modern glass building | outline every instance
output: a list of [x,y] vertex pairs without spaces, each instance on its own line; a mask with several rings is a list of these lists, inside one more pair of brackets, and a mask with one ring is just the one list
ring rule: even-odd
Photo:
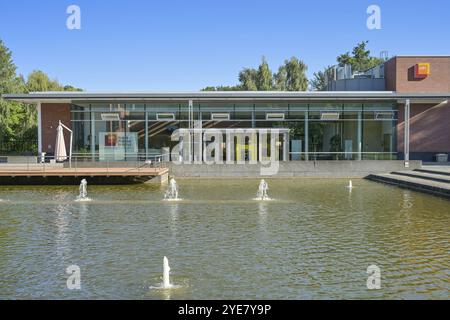
[[[167,159],[177,141],[172,141],[171,136],[178,129],[198,128],[205,132],[212,129],[220,129],[224,132],[239,129],[280,129],[281,137],[277,146],[282,161],[327,160],[394,160],[403,158],[403,149],[399,147],[403,140],[405,103],[420,103],[424,101],[440,103],[444,97],[432,94],[412,94],[404,95],[393,92],[215,92],[177,93],[99,94],[66,92],[62,93],[34,93],[10,98],[37,104],[40,125],[39,132],[39,148],[50,156],[54,150],[57,123],[61,121],[73,130],[73,156],[98,161],[108,160],[122,161],[151,158],[156,155],[162,155]],[[248,145],[237,145],[235,141],[233,145],[223,146],[236,149],[243,148],[250,152]]]
[[[282,160],[302,160],[313,159],[336,160],[385,159],[397,159],[396,141],[397,137],[396,130],[398,118],[398,110],[395,101],[306,101],[298,100],[252,101],[240,100],[233,101],[221,100],[205,101],[191,100],[191,120],[189,113],[189,100],[173,102],[131,101],[78,102],[70,104],[70,125],[74,132],[73,149],[75,155],[104,159],[108,157],[117,160],[133,159],[150,155],[166,154],[179,142],[170,140],[175,129],[202,128],[206,133],[206,129],[269,128],[288,129],[289,139],[280,139],[279,149],[288,148],[288,158]],[[123,149],[115,148],[113,153],[105,151],[108,147],[108,134],[115,139],[122,137],[127,140]]]
[[[216,129],[224,130],[224,141],[227,132],[245,129],[259,130],[280,129],[280,137],[275,146],[282,161],[332,160],[420,160],[433,161],[438,153],[450,153],[450,109],[447,102],[450,96],[450,57],[422,57],[396,57],[388,61],[378,69],[377,86],[382,79],[386,91],[267,92],[180,92],[124,93],[53,92],[4,95],[4,98],[34,104],[38,111],[39,151],[51,156],[54,152],[57,125],[60,121],[73,131],[73,156],[96,161],[111,160],[115,161],[142,160],[159,155],[168,160],[177,141],[172,141],[171,136],[178,129],[197,129],[204,133]],[[228,141],[221,146],[226,150],[244,151],[246,159],[255,154],[260,157],[259,151],[250,146],[248,142]],[[354,88],[370,85],[370,75],[363,79],[347,79],[337,80],[334,86]],[[196,142],[206,147],[208,141]],[[66,145],[71,143],[66,135]]]

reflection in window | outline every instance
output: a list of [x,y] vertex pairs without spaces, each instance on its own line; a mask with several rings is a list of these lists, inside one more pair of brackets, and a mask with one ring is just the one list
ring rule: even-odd
[[[398,115],[396,105],[390,102],[352,103],[341,103],[325,102],[303,103],[295,102],[291,103],[211,102],[194,103],[194,120],[201,119],[202,128],[289,128],[289,151],[291,160],[301,160],[308,159],[339,160],[378,159],[394,159],[396,151],[396,128]],[[137,144],[137,153],[145,155],[160,154],[169,150],[177,143],[170,141],[172,133],[179,128],[188,128],[188,101],[168,103],[155,102],[145,103],[109,103],[105,102],[87,103],[78,103],[71,106],[71,120],[74,133],[74,153],[79,154],[91,154],[98,158],[101,138],[110,133],[116,134],[116,138],[110,137],[109,144],[120,138],[125,144],[126,152],[125,159],[136,157],[135,152],[129,145]]]

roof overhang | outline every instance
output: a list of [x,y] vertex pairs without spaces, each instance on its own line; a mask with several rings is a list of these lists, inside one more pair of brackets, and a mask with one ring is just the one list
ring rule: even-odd
[[403,104],[408,98],[413,103],[441,103],[446,100],[450,99],[450,93],[400,93],[389,91],[323,91],[301,92],[261,91],[217,91],[213,92],[203,91],[199,92],[145,92],[123,93],[100,93],[78,92],[40,92],[24,94],[6,94],[1,96],[5,99],[33,104],[42,103],[68,103],[98,101],[131,101],[135,102],[154,101],[184,101],[188,100],[201,101],[308,101],[325,101],[329,100],[340,101],[396,101]]

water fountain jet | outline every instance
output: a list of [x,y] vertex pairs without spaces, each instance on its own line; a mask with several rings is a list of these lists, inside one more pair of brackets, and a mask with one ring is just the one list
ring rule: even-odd
[[87,181],[86,179],[82,179],[80,183],[79,190],[79,194],[77,198],[77,201],[90,201],[91,199],[87,197]]
[[169,182],[169,185],[166,191],[164,196],[164,200],[171,201],[176,201],[181,200],[178,196],[178,187],[177,183],[174,178],[171,178]]
[[268,184],[263,178],[260,182],[258,189],[258,191],[256,197],[257,200],[270,200],[270,199],[267,192],[269,188],[268,185]]
[[168,260],[166,256],[164,256],[163,261],[163,279],[162,288],[167,289],[171,288],[172,286],[170,283],[170,268]]

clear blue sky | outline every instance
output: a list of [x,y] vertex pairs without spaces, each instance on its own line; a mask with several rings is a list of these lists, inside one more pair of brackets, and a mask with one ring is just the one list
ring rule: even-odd
[[[92,91],[118,91],[197,90],[208,85],[231,85],[237,83],[237,74],[244,67],[257,66],[263,54],[274,72],[286,57],[296,56],[304,60],[309,67],[308,75],[335,62],[336,55],[351,50],[358,41],[370,40],[369,47],[376,56],[384,49],[391,55],[424,54],[450,54],[450,26],[449,22],[450,2],[446,0],[417,1],[413,0],[343,0],[339,1],[261,0],[198,0],[160,1],[146,0],[111,1],[94,0],[50,1],[0,0],[0,37],[11,50],[19,72],[25,75],[35,69],[41,69],[64,84],[70,84]],[[382,15],[382,30],[369,30],[366,26],[366,9],[371,4],[380,5]],[[66,9],[71,3],[81,7],[81,30],[67,30],[66,25]]]

